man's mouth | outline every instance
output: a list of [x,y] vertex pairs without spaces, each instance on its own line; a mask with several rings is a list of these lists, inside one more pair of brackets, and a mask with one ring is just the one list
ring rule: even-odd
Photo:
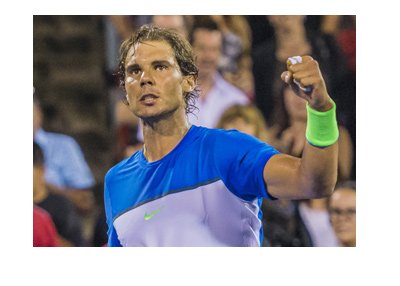
[[157,96],[153,94],[145,94],[140,97],[139,101],[145,104],[153,104],[158,97],[159,96]]

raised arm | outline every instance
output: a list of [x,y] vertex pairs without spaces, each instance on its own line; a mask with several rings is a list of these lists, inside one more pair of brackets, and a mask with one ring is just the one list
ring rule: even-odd
[[289,155],[281,154],[275,155],[269,160],[264,168],[264,180],[271,195],[277,198],[296,199],[318,198],[330,195],[336,183],[337,178],[338,160],[338,131],[335,113],[335,104],[328,94],[325,83],[320,71],[318,63],[311,56],[303,56],[300,61],[298,57],[299,64],[288,61],[288,70],[281,74],[282,80],[291,85],[296,94],[307,101],[308,105],[307,110],[308,115],[306,136],[307,140],[303,151],[302,158],[297,158]]

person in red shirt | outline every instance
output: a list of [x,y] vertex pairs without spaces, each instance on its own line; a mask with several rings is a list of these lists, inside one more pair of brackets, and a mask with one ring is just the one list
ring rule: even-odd
[[53,221],[51,217],[48,212],[43,209],[39,207],[34,205],[33,210],[33,247],[53,247],[58,246],[58,238],[57,240],[58,235]]

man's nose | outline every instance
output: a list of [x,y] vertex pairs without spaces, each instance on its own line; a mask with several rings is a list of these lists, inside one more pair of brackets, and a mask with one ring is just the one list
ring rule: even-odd
[[143,71],[141,77],[140,81],[140,85],[141,87],[147,85],[153,85],[154,83],[154,81],[150,71]]

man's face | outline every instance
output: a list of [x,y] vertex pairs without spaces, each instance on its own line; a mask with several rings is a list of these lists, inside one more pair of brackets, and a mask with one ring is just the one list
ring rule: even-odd
[[164,41],[144,41],[131,48],[127,55],[125,67],[125,87],[130,110],[138,117],[144,119],[155,119],[168,114],[173,113],[177,110],[185,110],[185,105],[183,93],[185,87],[185,79],[182,75],[176,60],[174,52],[168,43]]
[[211,31],[204,29],[198,29],[194,31],[193,40],[193,48],[195,53],[197,57],[197,64],[199,69],[199,73],[205,75],[209,76],[213,76],[217,70],[220,58],[222,45],[222,34],[218,31]]
[[356,245],[356,192],[353,190],[345,188],[341,188],[336,190],[332,195],[330,200],[329,207],[330,218],[335,232],[339,240],[345,245]]

